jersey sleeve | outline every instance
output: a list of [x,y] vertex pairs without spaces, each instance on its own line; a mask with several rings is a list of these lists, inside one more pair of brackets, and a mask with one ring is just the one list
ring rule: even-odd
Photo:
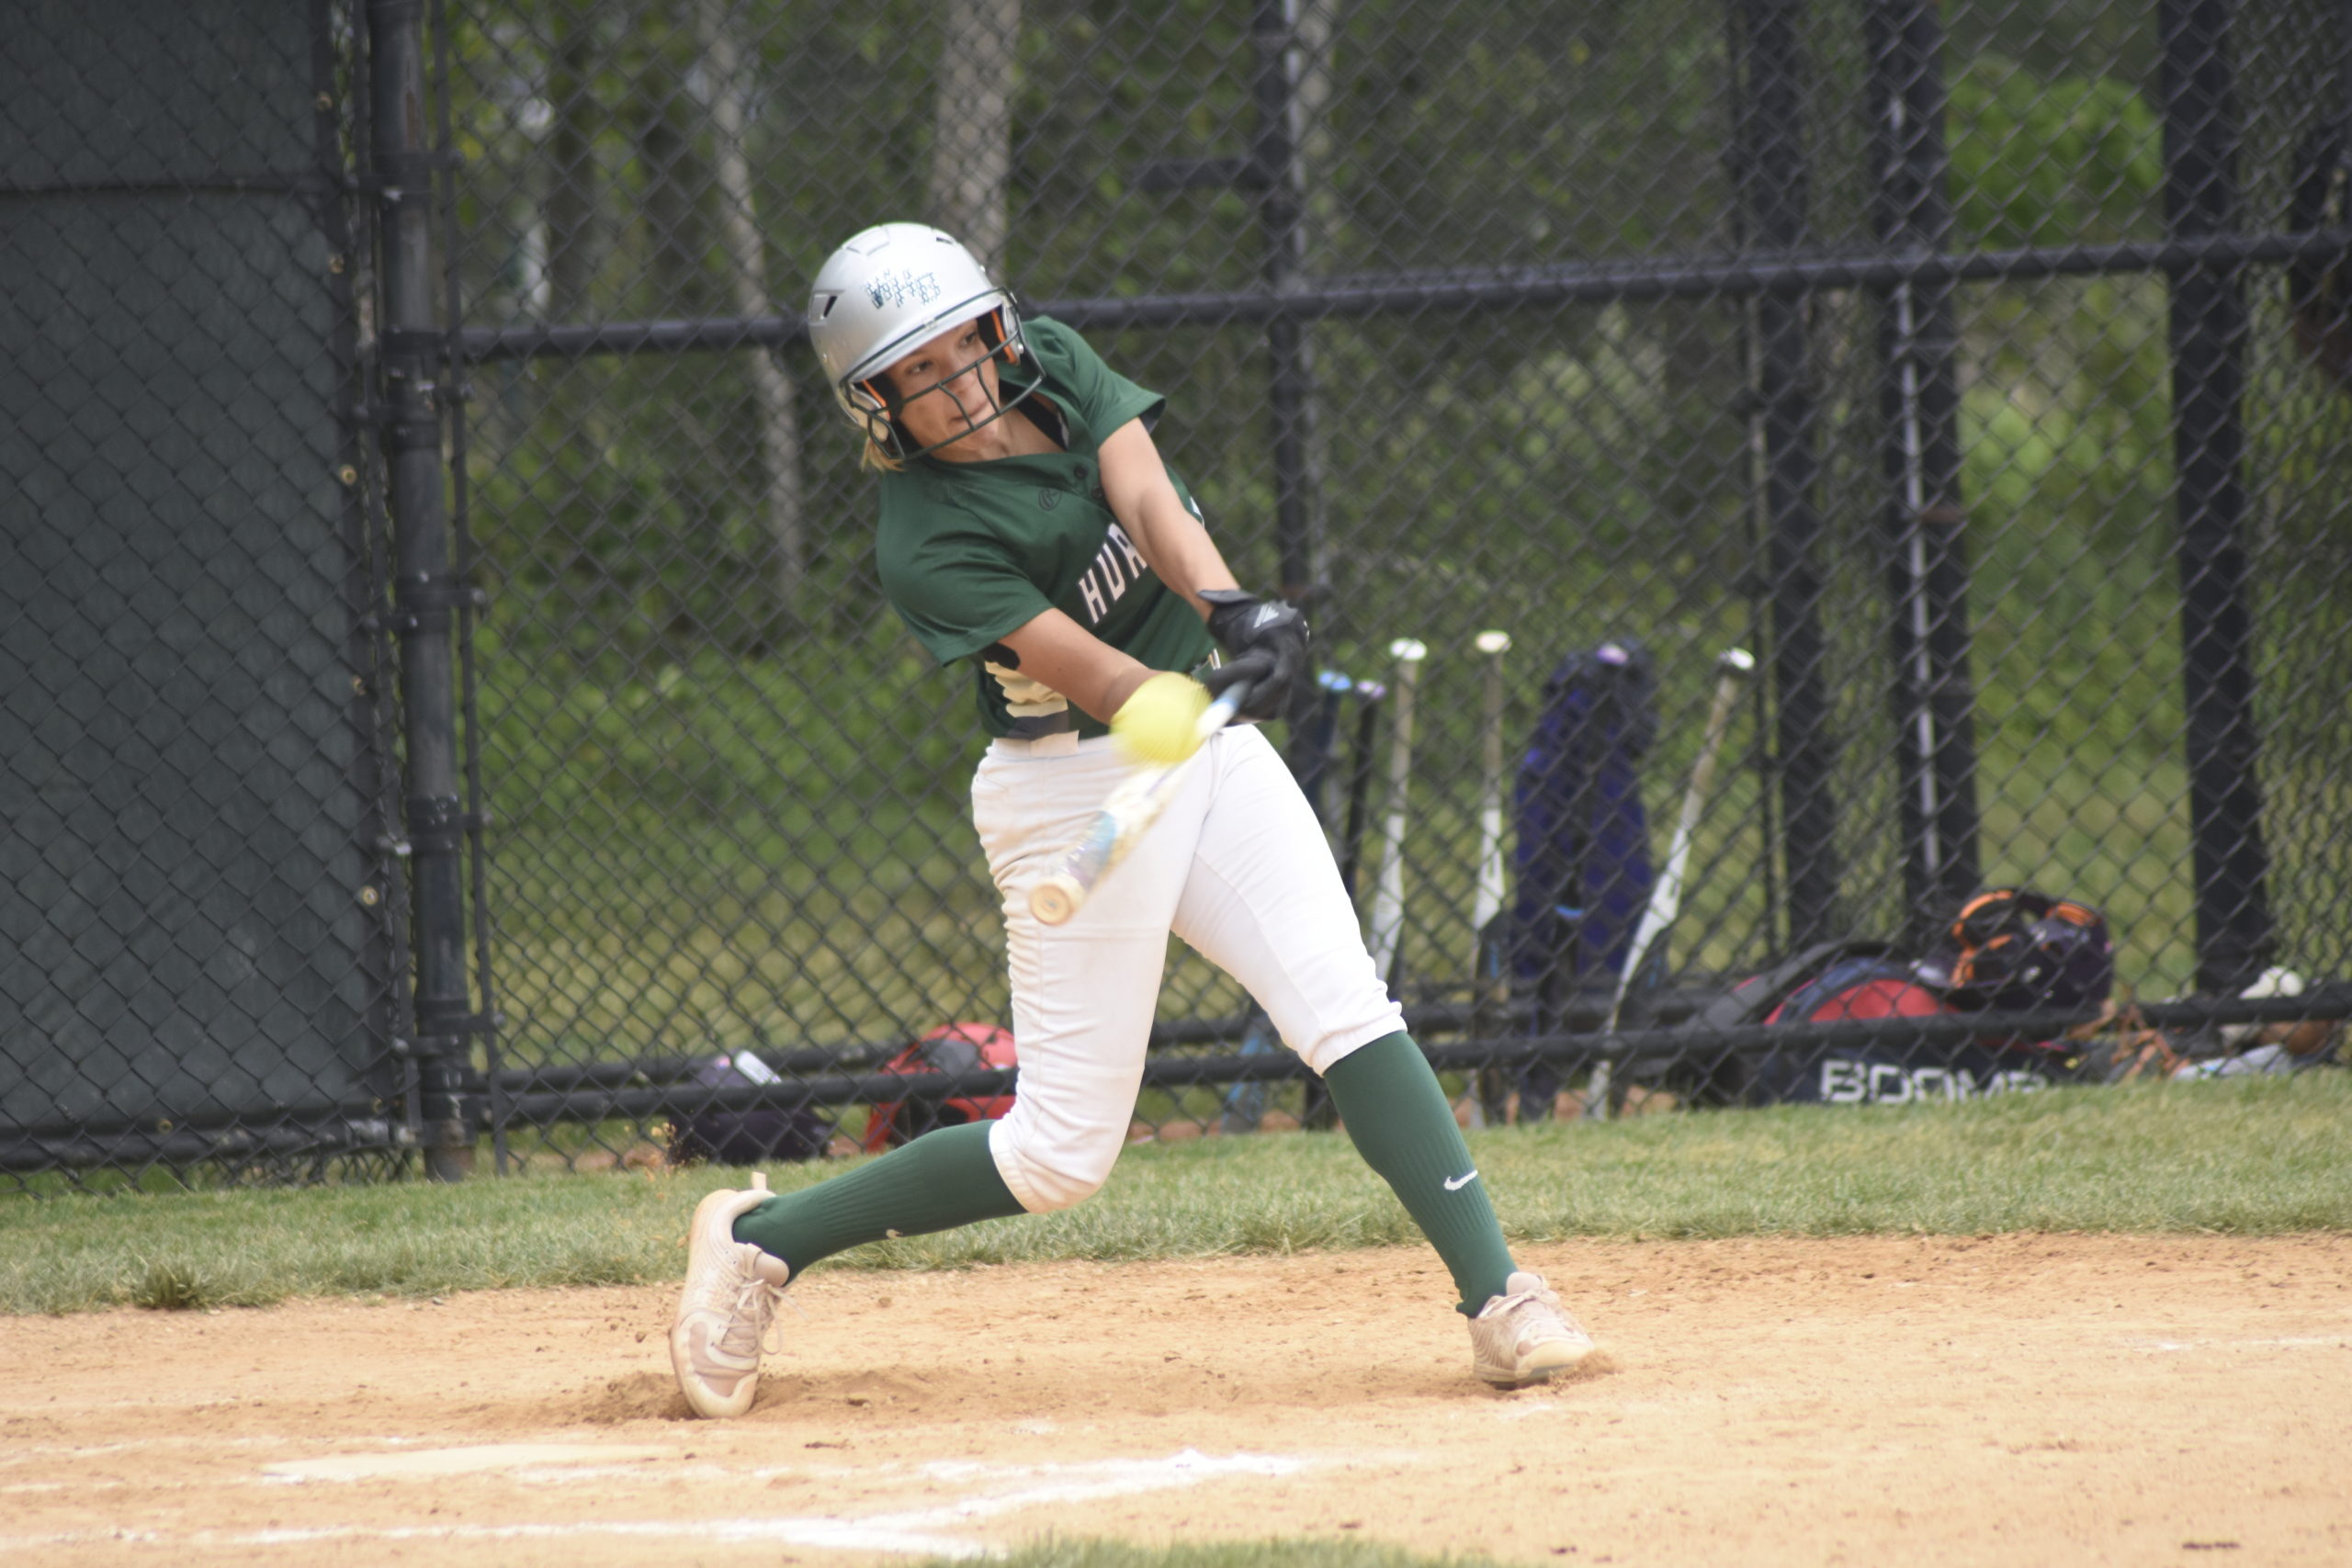
[[877,559],[885,595],[916,638],[942,665],[973,655],[1053,607],[1044,592],[1028,581],[1002,547],[979,533],[948,529],[935,533],[908,552],[880,552]]
[[1074,330],[1047,317],[1024,322],[1024,333],[1046,374],[1047,385],[1065,389],[1093,446],[1135,418],[1156,421],[1166,399],[1119,374]]

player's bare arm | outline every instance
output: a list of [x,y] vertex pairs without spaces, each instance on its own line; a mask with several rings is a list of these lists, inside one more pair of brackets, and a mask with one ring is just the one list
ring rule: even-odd
[[1104,439],[1100,449],[1101,479],[1108,505],[1161,582],[1182,596],[1204,617],[1211,608],[1200,596],[1202,590],[1235,590],[1238,582],[1206,530],[1178,496],[1152,438],[1140,418],[1125,423]]
[[1046,685],[1088,714],[1107,724],[1154,671],[1129,655],[1104,643],[1060,610],[1048,610],[1000,640],[1018,656],[1021,674]]
[[[1128,421],[1104,440],[1099,451],[1104,500],[1156,576],[1206,617],[1212,607],[1200,594],[1238,589],[1237,580],[1205,529],[1178,496],[1149,434],[1140,419]],[[1102,641],[1059,610],[1048,610],[1001,640],[1017,655],[1022,674],[1056,691],[1087,714],[1108,723],[1154,671]],[[934,440],[965,412],[966,403],[953,399],[956,382],[947,382],[938,391],[905,403],[903,415],[919,440]],[[978,338],[947,344],[944,333],[939,350],[929,345],[891,371],[894,383],[922,387],[933,384],[938,366],[967,362],[963,357],[981,350]],[[991,431],[1007,426],[1042,440],[1026,420],[1010,420],[974,432],[940,451],[944,457],[982,441]],[[956,381],[977,380],[991,368],[985,363]],[[962,390],[968,401],[978,403],[968,386]],[[1016,437],[1002,440],[1011,456]]]

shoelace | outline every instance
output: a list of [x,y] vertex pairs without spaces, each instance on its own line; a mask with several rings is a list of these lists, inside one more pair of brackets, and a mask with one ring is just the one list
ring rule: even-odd
[[[1584,1336],[1581,1326],[1566,1310],[1555,1292],[1546,1288],[1538,1291],[1519,1292],[1504,1297],[1501,1316],[1511,1323],[1515,1338],[1522,1338],[1532,1329],[1557,1326],[1570,1336]],[[1530,1308],[1547,1313],[1552,1321],[1548,1324],[1529,1314]]]
[[[719,1341],[720,1348],[739,1356],[755,1352],[776,1353],[781,1346],[767,1343],[776,1304],[785,1295],[784,1289],[747,1272],[739,1287],[736,1298],[729,1315],[729,1325]],[[739,1335],[748,1326],[752,1333],[747,1347]]]
[[1488,1309],[1505,1317],[1516,1315],[1523,1307],[1531,1303],[1546,1304],[1557,1307],[1558,1300],[1555,1293],[1546,1290],[1526,1291],[1508,1293],[1496,1298]]

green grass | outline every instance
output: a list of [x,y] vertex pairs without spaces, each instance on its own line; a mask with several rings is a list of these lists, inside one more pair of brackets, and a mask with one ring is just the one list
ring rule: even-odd
[[[2214,1232],[2250,1235],[2352,1229],[2352,1072],[2322,1071],[2285,1079],[2064,1090],[1936,1106],[1850,1109],[1798,1107],[1483,1131],[1471,1146],[1516,1240],[2027,1231]],[[0,1312],[61,1312],[126,1303],[165,1308],[260,1304],[293,1296],[643,1282],[679,1277],[686,1215],[704,1190],[741,1181],[733,1172],[705,1169],[606,1176],[536,1176],[442,1188],[422,1184],[0,1201]],[[1416,1244],[1412,1224],[1340,1136],[1299,1134],[1133,1147],[1104,1193],[1071,1212],[879,1244],[833,1260],[827,1267],[937,1269],[1016,1261],[1143,1259]],[[839,1166],[775,1167],[771,1181],[786,1191],[839,1170]]]

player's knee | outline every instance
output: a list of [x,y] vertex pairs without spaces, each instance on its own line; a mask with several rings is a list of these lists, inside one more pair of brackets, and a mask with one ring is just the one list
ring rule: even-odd
[[1123,1136],[1108,1140],[1091,1140],[1087,1147],[1057,1150],[1043,1158],[1033,1157],[1025,1161],[1024,1174],[1034,1212],[1047,1213],[1073,1207],[1096,1193],[1106,1181],[1123,1142]]
[[1318,1077],[1327,1076],[1332,1067],[1364,1046],[1405,1030],[1401,1011],[1384,993],[1371,1005],[1338,1022],[1327,1023],[1314,1032],[1305,1034],[1296,1053]]
[[1040,1177],[1032,1182],[1032,1190],[1037,1203],[1031,1213],[1048,1213],[1070,1208],[1083,1201],[1100,1189],[1102,1181],[1065,1178],[1056,1173],[1041,1173]]

